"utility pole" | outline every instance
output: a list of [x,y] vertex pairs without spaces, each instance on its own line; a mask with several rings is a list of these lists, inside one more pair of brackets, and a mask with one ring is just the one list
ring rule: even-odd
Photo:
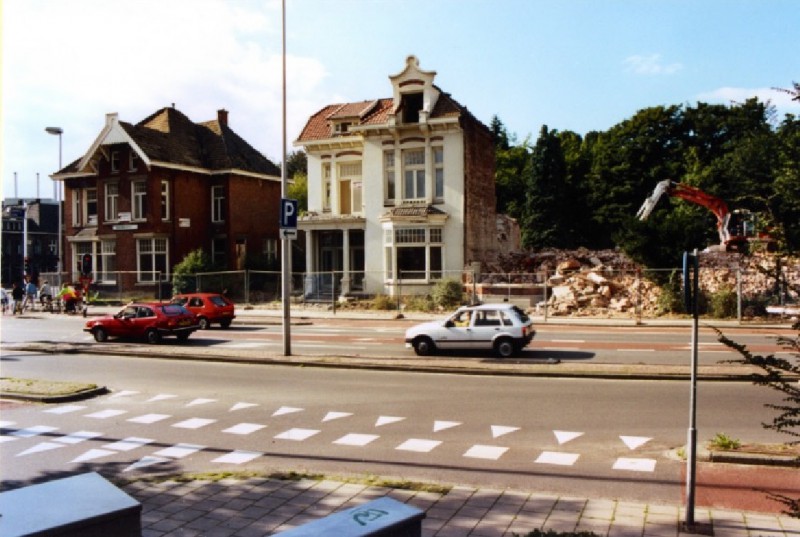
[[[283,356],[291,356],[290,322],[291,278],[291,240],[283,233],[282,240],[282,283],[283,341]],[[282,0],[282,154],[281,177],[281,196],[282,200],[288,197],[286,161],[287,146],[286,125],[286,1]]]

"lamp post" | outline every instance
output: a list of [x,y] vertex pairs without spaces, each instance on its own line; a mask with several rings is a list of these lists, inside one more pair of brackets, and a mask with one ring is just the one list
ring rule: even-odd
[[[63,194],[61,182],[57,182],[56,197],[58,207],[57,238],[57,284],[60,288],[61,282],[62,252],[62,204],[61,199]],[[63,129],[59,127],[46,127],[45,131],[49,134],[58,135],[59,145],[59,150],[58,171],[62,170],[62,139]]]

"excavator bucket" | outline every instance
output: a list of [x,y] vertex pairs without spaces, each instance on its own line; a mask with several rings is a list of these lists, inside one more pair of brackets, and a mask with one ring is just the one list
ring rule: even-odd
[[671,185],[671,180],[663,180],[657,184],[653,192],[644,202],[637,213],[637,218],[642,221],[647,219],[664,193],[670,189]]

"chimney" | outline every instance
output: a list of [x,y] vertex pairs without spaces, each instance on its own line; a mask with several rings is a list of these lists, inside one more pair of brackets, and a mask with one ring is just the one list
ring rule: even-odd
[[218,112],[218,121],[220,125],[228,126],[228,111],[224,109],[219,109]]

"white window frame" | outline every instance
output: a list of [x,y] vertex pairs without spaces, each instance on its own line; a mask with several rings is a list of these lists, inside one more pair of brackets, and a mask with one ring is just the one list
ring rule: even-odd
[[73,207],[73,211],[72,218],[74,226],[81,226],[83,221],[82,189],[74,189],[72,192]]
[[408,200],[422,200],[426,199],[426,179],[425,175],[426,161],[426,153],[425,148],[411,148],[402,150],[403,182],[403,199]]
[[131,198],[132,220],[137,221],[146,220],[147,214],[147,180],[136,180],[131,182]]
[[112,150],[110,156],[110,163],[111,173],[118,173],[120,170],[120,152],[117,150]]
[[160,184],[160,200],[161,220],[166,221],[170,220],[170,193],[169,182],[163,179]]
[[134,172],[138,170],[139,160],[139,155],[132,148],[129,154],[129,171]]
[[[358,215],[363,214],[363,193],[362,170],[362,161],[346,161],[339,163],[337,178],[340,183],[346,181],[350,183],[350,214]],[[339,188],[340,196],[344,189]]]
[[86,218],[86,224],[96,226],[98,223],[98,209],[97,188],[92,187],[84,190],[84,203]]
[[444,148],[440,146],[432,147],[434,168],[434,199],[439,200],[444,200]]
[[211,187],[211,221],[214,223],[223,223],[225,220],[225,191],[223,185],[215,185]]
[[[163,237],[153,237],[151,238],[139,238],[136,240],[137,272],[137,283],[157,283],[156,272],[161,272],[161,281],[169,281],[169,271],[168,260],[169,248],[167,239]],[[144,267],[142,262],[145,258],[149,258],[148,264],[151,268]],[[160,271],[159,267],[163,267]]]
[[332,168],[331,163],[327,162],[322,164],[322,194],[323,212],[331,212],[332,184]]
[[397,194],[397,189],[395,169],[395,150],[384,150],[384,203],[392,206],[395,202]]
[[[398,281],[427,283],[442,279],[444,272],[445,256],[444,229],[440,226],[405,226],[384,228],[385,268],[385,278],[387,282]],[[422,277],[403,277],[403,270],[397,265],[402,256],[401,249],[410,248],[424,250],[424,268],[413,272],[422,274]]]
[[105,213],[105,220],[112,221],[118,220],[119,194],[119,183],[117,182],[105,183],[105,203],[104,207]]
[[101,240],[98,246],[98,250],[95,257],[96,280],[108,284],[116,284],[117,280],[116,261],[116,240]]
[[278,256],[278,243],[277,239],[273,238],[264,238],[262,246],[262,254],[269,260],[277,260]]

